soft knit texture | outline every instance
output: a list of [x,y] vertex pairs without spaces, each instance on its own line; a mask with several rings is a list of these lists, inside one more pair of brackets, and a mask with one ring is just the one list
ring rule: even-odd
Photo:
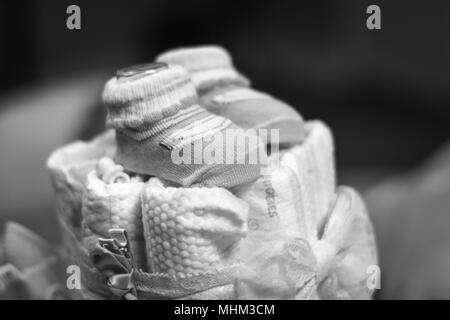
[[50,156],[47,163],[51,175],[53,188],[55,192],[55,208],[62,232],[61,231],[63,253],[69,265],[79,265],[83,270],[81,274],[82,290],[74,290],[70,293],[75,296],[106,298],[111,296],[103,277],[95,269],[90,260],[88,250],[81,245],[83,236],[82,227],[83,222],[82,213],[82,200],[84,191],[87,185],[87,178],[89,173],[96,168],[98,161],[103,157],[113,157],[116,152],[115,131],[110,129],[88,142],[78,141],[62,147],[54,151]]
[[[279,143],[283,145],[295,143],[300,143],[303,139],[303,119],[292,107],[268,95],[249,88],[249,81],[234,68],[230,54],[223,48],[216,46],[183,48],[169,51],[158,56],[157,61],[175,65],[180,65],[187,69],[200,95],[200,104],[211,112],[229,119],[244,129],[279,129]],[[272,141],[265,141],[272,144]]]
[[216,86],[234,84],[240,86],[246,86],[250,85],[250,81],[236,70],[233,65],[232,59],[229,53],[221,47],[212,45],[210,46],[189,47],[171,50],[161,54],[156,59],[156,61],[174,65],[180,65],[187,69],[196,88],[201,93],[207,91]]
[[[224,137],[227,130],[241,130],[228,119],[211,114],[197,104],[198,98],[194,87],[186,71],[181,66],[172,66],[161,68],[159,65],[158,70],[145,75],[139,74],[133,76],[114,78],[107,82],[103,94],[103,100],[108,109],[107,124],[116,128],[117,146],[116,161],[129,171],[160,177],[182,185],[217,186],[229,187],[254,180],[259,176],[261,164],[248,161],[263,148],[258,139],[256,145],[249,145],[244,150],[232,151],[232,162],[207,162],[203,152],[211,141],[225,141]],[[183,159],[179,162],[174,161],[174,157],[183,153]],[[220,151],[229,151],[223,143]],[[227,154],[227,160],[231,155]]]
[[[117,76],[106,83],[103,98],[108,109],[107,124],[114,129],[88,143],[75,143],[57,150],[48,161],[57,198],[57,211],[61,221],[64,254],[69,257],[67,264],[81,267],[81,290],[71,290],[86,299],[117,298],[121,290],[132,288],[132,295],[139,299],[303,299],[370,298],[371,292],[367,285],[369,268],[377,265],[374,234],[361,197],[351,188],[336,188],[332,134],[321,121],[302,122],[300,116],[290,107],[264,93],[250,89],[248,81],[234,69],[228,53],[219,47],[181,50],[166,54],[163,62],[130,67],[117,71]],[[201,145],[200,155],[195,152],[198,141],[216,142],[223,138],[223,151],[228,151],[229,143],[224,137],[229,129],[280,129],[281,138],[264,142],[276,144],[295,144],[278,152],[271,149],[268,166],[261,171],[263,163],[251,164],[247,161],[257,152],[260,160],[260,140],[256,138],[257,149],[233,150],[224,157],[235,160],[234,164],[205,163],[203,157],[207,149]],[[128,234],[129,245],[124,252],[104,252],[107,261],[102,265],[115,268],[98,268],[97,250],[113,250],[99,245],[99,238],[110,238],[109,228],[120,228]],[[0,269],[0,284],[23,283],[23,276],[9,266]],[[23,263],[6,245],[2,250],[0,240],[0,264],[13,262],[14,267]],[[127,264],[126,271],[116,269],[119,255]],[[112,279],[127,279],[126,287],[114,286]],[[44,265],[44,269],[37,268],[28,274],[34,278],[43,270],[52,270]],[[175,163],[173,154],[192,161],[188,163]],[[140,174],[153,176],[146,183]],[[35,250],[33,246],[23,245],[25,251]],[[194,85],[202,96],[200,105]],[[257,134],[241,132],[253,139]]]
[[105,183],[108,184],[120,182],[121,183],[129,183],[130,179],[129,175],[124,172],[124,168],[120,165],[115,164],[113,160],[107,157],[103,157],[98,161],[96,169],[98,177]]
[[126,229],[129,237],[130,245],[133,257],[133,262],[136,268],[146,270],[145,261],[145,248],[141,216],[141,209],[140,194],[145,184],[138,179],[130,180],[124,183],[119,181],[117,182],[106,183],[99,179],[99,170],[91,172],[88,176],[86,190],[83,196],[82,210],[83,222],[82,237],[82,243],[89,252],[96,247],[99,238],[109,238],[108,230],[111,228],[122,228]]
[[225,267],[236,262],[235,255],[238,242],[246,235],[247,229],[246,223],[248,212],[248,205],[223,188],[178,188],[169,186],[158,178],[151,178],[142,194],[142,204],[144,228],[146,238],[148,266],[155,272],[165,273],[182,278],[192,275],[204,273]]
[[[167,297],[181,295],[185,291],[191,291],[191,294],[186,295],[180,299],[232,299],[236,297],[233,283],[239,266],[236,256],[238,244],[245,236],[247,231],[247,225],[248,205],[223,188],[176,188],[158,178],[151,178],[142,194],[142,206],[144,230],[146,242],[148,266],[156,273],[151,277],[163,278],[155,281],[153,286],[137,288],[150,292],[154,295]],[[175,283],[171,283],[165,280],[166,286],[158,289],[158,285],[165,276],[174,279]]]
[[[114,130],[106,130],[105,132],[97,136],[89,142],[77,141],[62,147],[54,151],[47,160],[47,166],[50,172],[53,188],[55,192],[55,203],[56,211],[59,221],[73,232],[77,239],[81,239],[81,201],[88,173],[95,168],[99,159],[106,156],[111,157],[115,154],[116,150],[115,141],[115,134]],[[66,248],[72,248],[69,244]]]

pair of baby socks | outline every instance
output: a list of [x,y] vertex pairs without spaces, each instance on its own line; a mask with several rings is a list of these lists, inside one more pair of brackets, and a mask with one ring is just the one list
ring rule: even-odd
[[[244,129],[278,129],[279,141],[280,145],[295,144],[302,142],[304,138],[303,119],[291,106],[267,94],[255,90],[249,87],[250,83],[248,79],[242,75],[234,68],[230,54],[223,48],[216,46],[201,46],[171,50],[158,56],[157,61],[184,67],[188,72],[200,96],[200,104],[209,111],[215,114],[229,119]],[[269,135],[267,143],[272,143]]]
[[115,161],[123,166],[128,171],[159,177],[187,187],[194,185],[210,187],[212,186],[229,187],[254,180],[259,176],[265,149],[255,131],[245,131],[228,119],[211,113],[199,105],[196,90],[186,70],[179,66],[156,63],[142,66],[133,67],[118,71],[116,76],[106,83],[103,94],[103,100],[108,110],[107,125],[116,129],[117,151]]

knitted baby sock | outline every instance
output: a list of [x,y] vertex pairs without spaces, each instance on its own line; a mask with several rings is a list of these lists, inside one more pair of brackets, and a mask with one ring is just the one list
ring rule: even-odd
[[231,120],[239,126],[246,129],[279,129],[279,143],[283,145],[302,142],[303,138],[303,119],[293,108],[283,102],[268,95],[249,88],[249,81],[234,68],[231,57],[225,49],[216,46],[185,48],[166,52],[157,57],[157,61],[164,62],[175,65],[180,65],[187,69],[200,95],[200,104],[212,113],[222,116]]
[[[196,185],[203,186],[218,186],[229,187],[253,180],[259,176],[261,166],[258,156],[265,151],[256,133],[243,130],[227,119],[210,113],[198,105],[198,97],[186,71],[181,66],[168,66],[162,62],[150,65],[118,71],[117,76],[106,83],[103,95],[103,100],[108,108],[107,125],[112,126],[116,129],[117,150],[116,161],[129,171],[159,177],[186,186]],[[237,138],[248,142],[236,150],[233,142],[231,146],[226,137],[229,132],[235,133]]]

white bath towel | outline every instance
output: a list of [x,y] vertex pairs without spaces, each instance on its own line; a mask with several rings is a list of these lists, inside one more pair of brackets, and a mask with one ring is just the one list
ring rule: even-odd
[[145,246],[143,234],[140,194],[144,186],[144,182],[138,180],[125,183],[120,182],[112,183],[106,183],[98,177],[98,171],[92,171],[88,176],[86,190],[83,196],[82,209],[83,224],[82,233],[82,243],[89,252],[97,246],[99,238],[109,238],[108,230],[111,228],[122,228],[126,230],[128,235],[134,264],[137,269],[146,269],[145,262]]

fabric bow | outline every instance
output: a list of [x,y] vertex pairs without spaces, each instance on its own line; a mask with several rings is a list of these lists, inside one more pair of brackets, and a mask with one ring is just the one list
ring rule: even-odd
[[320,297],[326,299],[370,299],[374,289],[368,283],[371,267],[377,265],[377,256],[374,232],[368,214],[361,196],[354,189],[347,187],[338,187],[335,200],[329,211],[325,224],[319,231],[319,239],[311,244],[317,260],[317,272],[318,292]]

